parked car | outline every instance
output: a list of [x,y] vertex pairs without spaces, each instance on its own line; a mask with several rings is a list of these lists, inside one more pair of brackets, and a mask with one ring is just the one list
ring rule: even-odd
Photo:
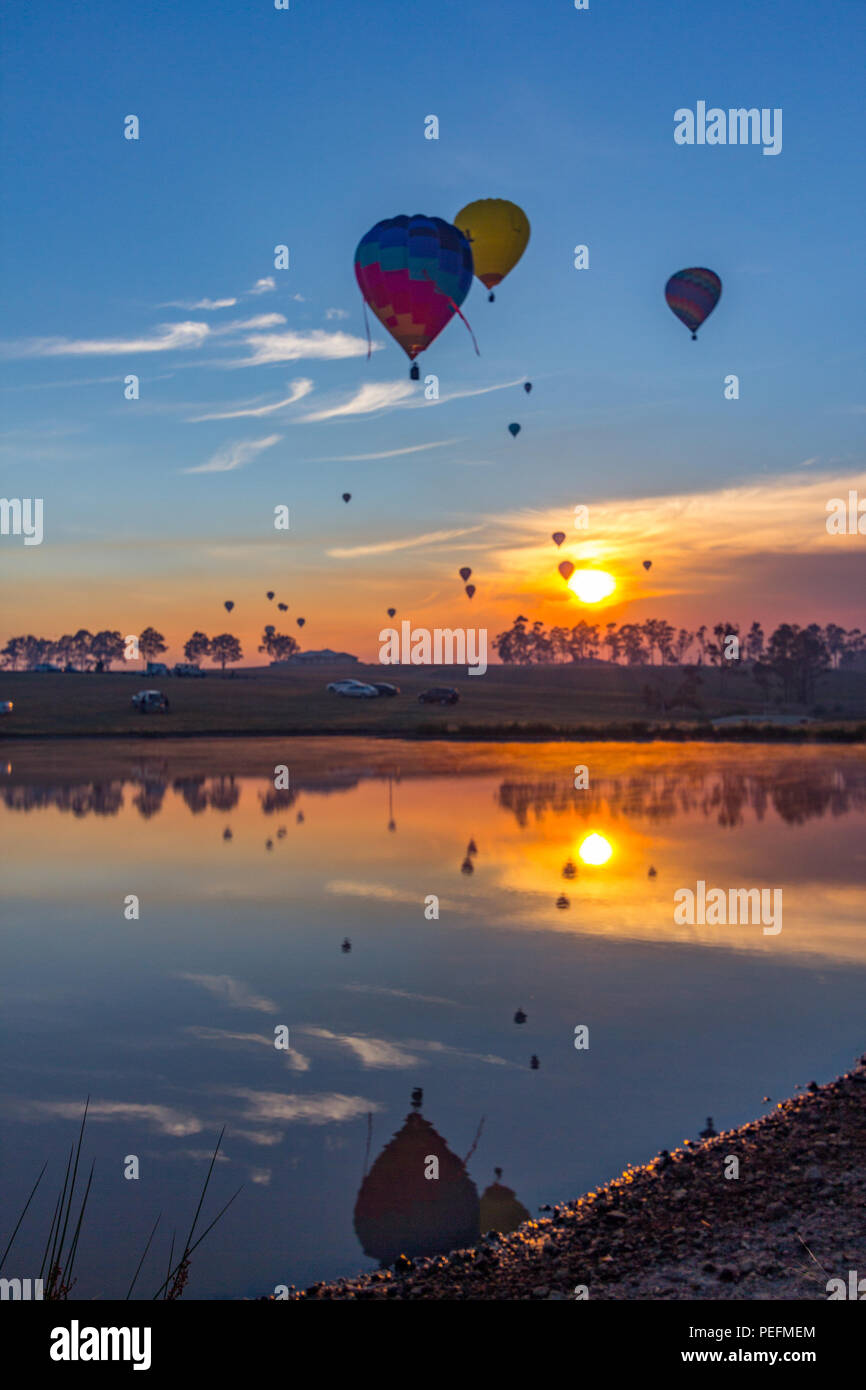
[[63,669],[59,666],[46,661],[35,665],[32,669],[34,672],[45,673],[49,672],[56,673],[61,673]]
[[442,705],[452,705],[457,703],[460,697],[457,689],[446,687],[434,687],[420,693],[418,699],[421,704],[436,703]]
[[373,682],[372,684],[380,696],[389,697],[394,697],[400,694],[400,688],[390,683],[380,682]]
[[141,713],[152,712],[169,712],[169,702],[167,698],[160,690],[146,690],[139,692],[132,697],[131,705]]
[[200,678],[204,677],[205,673],[198,664],[191,663],[177,663],[173,669],[174,675],[179,677]]
[[13,713],[13,701],[2,701],[0,704],[0,715]]
[[347,679],[329,683],[326,689],[331,693],[335,693],[342,696],[353,698],[377,698],[379,693],[374,685],[354,679]]
[[152,676],[168,676],[170,672],[169,668],[165,663],[149,661],[146,666],[145,674]]

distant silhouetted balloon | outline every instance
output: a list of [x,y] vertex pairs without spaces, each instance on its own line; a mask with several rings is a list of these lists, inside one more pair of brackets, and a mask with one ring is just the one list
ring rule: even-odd
[[465,587],[465,591],[470,600],[471,600],[474,595],[476,591],[476,586],[472,584],[467,584]]
[[518,1024],[522,1024],[527,1020],[527,1016],[523,1010],[519,1007],[514,1016],[514,1022]]
[[396,608],[389,608],[387,611],[388,617],[392,618],[396,615]]
[[556,901],[556,907],[562,910],[566,909],[570,906],[569,899],[563,894],[561,894]]
[[644,570],[648,572],[652,565],[652,561],[646,560],[642,562]]
[[231,612],[235,606],[233,601],[225,601],[224,606],[227,612]]
[[351,499],[351,494],[347,492],[342,494],[342,499],[344,503],[348,503]]
[[305,618],[300,617],[296,620],[298,627],[303,627],[305,623]]
[[474,866],[470,857],[467,855],[461,865],[461,872],[466,875],[470,875],[474,873]]
[[568,561],[564,561],[559,564],[558,568],[559,572],[567,583],[573,573],[575,568],[572,562]]
[[266,595],[268,600],[273,600],[275,596],[274,591],[268,591]]
[[351,941],[347,938],[345,938],[341,946],[341,951],[344,953],[349,953],[352,948]]
[[524,389],[527,394],[531,393],[532,389],[532,383],[528,381],[524,384]]
[[464,566],[459,570],[459,574],[464,583],[468,581],[471,575],[472,571],[470,567]]
[[682,270],[671,276],[665,287],[665,298],[671,310],[691,332],[694,341],[697,337],[697,330],[714,310],[721,294],[722,286],[720,278],[711,270],[699,266]]
[[560,547],[566,538],[566,534],[560,531],[552,533],[552,538],[557,547]]
[[533,1054],[530,1063],[531,1069],[535,1070],[539,1069],[540,1065],[539,1060],[537,1056]]
[[279,610],[284,612],[288,610],[289,605],[285,603],[281,602],[277,605]]
[[519,433],[521,429],[521,425],[515,422],[510,424],[509,424],[508,428],[513,437],[516,437]]

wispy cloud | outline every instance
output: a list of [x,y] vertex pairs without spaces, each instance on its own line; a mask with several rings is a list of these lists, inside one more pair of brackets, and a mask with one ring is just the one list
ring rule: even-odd
[[410,548],[417,548],[458,538],[480,531],[484,528],[480,526],[428,533],[418,536],[349,548],[337,548],[327,551],[328,556],[335,558],[353,558],[361,556],[383,554]]
[[393,382],[371,383],[363,385],[349,398],[340,403],[328,406],[300,417],[300,423],[318,422],[331,419],[370,414],[392,406],[415,394],[415,389],[410,381],[395,381]]
[[196,301],[169,301],[158,307],[175,307],[190,310],[217,310],[235,306],[238,302],[237,298],[233,297],[214,300],[206,297]]
[[233,471],[243,466],[263,451],[271,447],[281,440],[282,436],[274,433],[260,440],[238,441],[219,450],[204,464],[182,470],[181,471],[188,474],[219,473]]
[[[264,1046],[270,1050],[274,1048],[274,1037],[253,1033],[245,1033],[202,1026],[188,1026],[185,1031],[201,1040]],[[280,1056],[291,1071],[306,1072],[310,1067],[310,1061],[305,1055],[290,1047],[280,1051]]]
[[257,995],[244,983],[228,975],[215,975],[178,972],[177,978],[185,979],[200,986],[215,997],[224,1001],[231,1007],[270,1013],[277,1013],[277,1005],[272,1001],[262,996]]
[[416,1054],[386,1040],[363,1035],[338,1034],[326,1029],[315,1027],[305,1027],[299,1030],[305,1035],[332,1042],[344,1047],[354,1054],[365,1068],[378,1069],[406,1069],[418,1064]]
[[[147,1124],[153,1129],[164,1134],[181,1137],[199,1133],[204,1127],[202,1122],[193,1116],[163,1105],[94,1100],[90,1099],[88,1106],[88,1121],[117,1122],[124,1124]],[[81,1104],[77,1101],[28,1101],[12,1103],[12,1107],[22,1118],[36,1119],[56,1117],[72,1120],[81,1120]]]
[[325,316],[327,320],[344,319],[349,317],[349,312],[339,308],[328,308],[326,311]]
[[0,343],[0,354],[7,357],[35,357],[127,355],[199,347],[209,337],[211,330],[208,324],[189,321],[175,324],[160,325],[152,336],[128,339],[91,339],[43,338]]
[[464,439],[454,438],[425,444],[415,445],[393,450],[352,456],[338,456],[312,460],[311,463],[354,462],[382,460],[421,452],[462,443]]
[[260,417],[269,415],[292,405],[309,394],[313,389],[313,381],[304,377],[290,382],[290,396],[268,405],[245,405],[229,411],[211,413],[189,418],[190,423],[248,417]]
[[273,276],[263,277],[258,279],[248,292],[251,295],[258,295],[272,291],[276,289],[276,283]]
[[[263,334],[245,339],[253,354],[234,365],[249,366],[305,359],[341,359],[365,356],[368,350],[367,340],[340,331],[330,332],[321,329],[306,331],[290,331],[280,334]],[[374,350],[382,345],[373,344]]]
[[223,336],[236,332],[260,330],[277,327],[287,322],[285,316],[276,312],[258,315],[245,320],[233,320],[217,328],[211,328],[211,337]]
[[381,1104],[362,1097],[348,1096],[337,1093],[314,1095],[292,1095],[239,1088],[227,1092],[247,1101],[246,1118],[261,1122],[296,1121],[311,1124],[324,1124],[351,1120],[371,1112],[379,1112],[383,1108]]

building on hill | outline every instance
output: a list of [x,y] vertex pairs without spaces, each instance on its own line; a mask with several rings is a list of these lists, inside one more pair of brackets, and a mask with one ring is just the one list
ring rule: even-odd
[[287,665],[333,665],[351,663],[358,664],[358,658],[351,654],[343,652],[337,652],[330,649],[323,649],[316,651],[302,651],[288,658],[272,661],[269,665],[276,667]]

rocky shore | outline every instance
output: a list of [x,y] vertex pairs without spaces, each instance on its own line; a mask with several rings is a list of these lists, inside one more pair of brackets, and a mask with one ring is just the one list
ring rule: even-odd
[[630,1168],[608,1184],[504,1236],[490,1232],[474,1247],[431,1259],[401,1257],[394,1268],[289,1292],[293,1299],[498,1300],[562,1300],[583,1297],[606,1300],[700,1300],[827,1299],[829,1279],[866,1278],[866,1054],[850,1071],[823,1087],[811,1082],[802,1094],[779,1103],[771,1114],[741,1127],[660,1155],[646,1166]]

